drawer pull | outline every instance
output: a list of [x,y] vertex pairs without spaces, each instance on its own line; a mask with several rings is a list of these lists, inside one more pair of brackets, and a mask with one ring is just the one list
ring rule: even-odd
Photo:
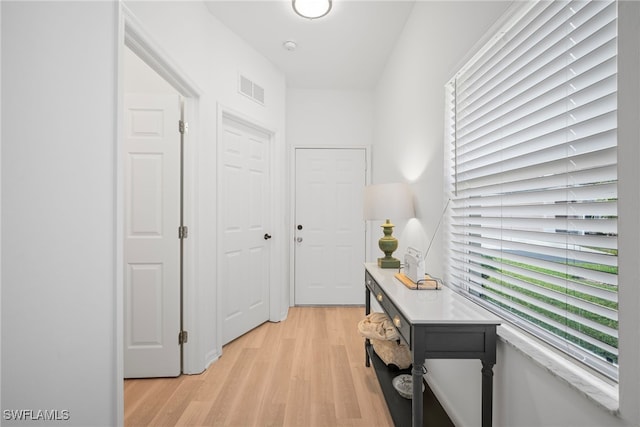
[[393,319],[393,324],[398,328],[402,327],[401,326],[401,319],[396,314]]
[[378,302],[382,302],[383,298],[383,297],[382,293],[378,293],[376,297],[376,298]]

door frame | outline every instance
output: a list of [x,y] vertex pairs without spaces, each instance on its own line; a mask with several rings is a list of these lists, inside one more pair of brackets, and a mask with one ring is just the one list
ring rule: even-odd
[[[185,224],[195,226],[194,192],[197,184],[197,168],[198,136],[199,98],[203,92],[181,70],[177,63],[162,50],[127,6],[120,2],[117,50],[118,63],[117,72],[117,115],[116,119],[117,141],[114,155],[116,167],[115,173],[116,237],[115,269],[116,273],[115,296],[116,342],[114,343],[116,364],[117,412],[118,424],[122,425],[124,417],[124,347],[123,343],[124,331],[124,209],[125,205],[124,190],[124,74],[123,59],[127,47],[148,65],[175,89],[184,99],[184,114],[189,120],[189,132],[185,137],[184,160],[184,183],[183,187]],[[195,274],[196,240],[192,234],[185,242],[184,249],[183,281],[184,285],[183,319],[185,330],[192,330],[189,339],[189,345],[184,348],[183,373],[201,372],[204,368],[197,358],[200,341],[198,334],[197,288],[194,280]]]
[[[365,151],[365,185],[369,185],[371,181],[371,155],[372,147],[367,145],[295,145],[291,147],[290,162],[290,196],[289,198],[291,225],[289,232],[289,266],[289,281],[290,285],[289,302],[290,307],[295,305],[295,290],[296,286],[295,279],[295,253],[296,249],[295,238],[295,229],[296,207],[295,203],[296,189],[296,151],[300,149],[312,149],[316,150],[325,149],[337,150],[341,149],[348,150],[360,149]],[[365,260],[369,260],[371,231],[369,222],[366,222],[365,229]]]
[[[273,238],[271,241],[269,265],[269,322],[279,322],[286,318],[287,309],[281,303],[283,291],[281,286],[276,286],[282,276],[278,269],[278,264],[275,260],[284,259],[282,250],[283,246],[284,225],[276,219],[282,216],[284,209],[278,209],[277,204],[273,201],[279,197],[278,184],[279,157],[278,153],[279,133],[274,129],[247,115],[218,102],[217,106],[216,163],[216,235],[221,227],[222,222],[220,187],[222,183],[221,175],[222,171],[220,164],[222,158],[220,142],[223,136],[223,122],[225,118],[230,119],[269,135],[269,189],[270,193],[269,210]],[[221,295],[223,285],[219,267],[216,272],[216,324],[217,347],[218,355],[222,355],[223,337],[223,326],[224,320]],[[216,266],[222,265],[222,256],[223,252],[221,239],[216,236]]]

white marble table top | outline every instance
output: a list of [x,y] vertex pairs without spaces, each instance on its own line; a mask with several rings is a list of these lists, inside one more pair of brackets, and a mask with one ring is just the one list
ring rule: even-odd
[[365,263],[366,269],[396,306],[404,315],[411,324],[499,324],[503,321],[498,317],[467,298],[445,286],[438,290],[413,290],[406,287],[393,275],[399,271],[395,269],[380,269],[376,263]]

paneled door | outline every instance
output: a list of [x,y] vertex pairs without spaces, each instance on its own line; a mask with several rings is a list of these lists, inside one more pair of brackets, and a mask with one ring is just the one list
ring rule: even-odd
[[270,227],[270,177],[269,172],[270,134],[251,124],[233,116],[224,114],[222,118],[219,144],[219,193],[218,210],[220,218],[221,247],[219,251],[221,257],[219,265],[219,287],[221,299],[223,345],[269,320]]
[[343,305],[364,304],[364,293],[362,289],[362,266],[365,260],[365,223],[363,219],[363,197],[366,180],[366,151],[362,149],[314,149],[300,148],[295,150],[295,283],[294,292],[296,305]]
[[125,290],[124,301],[124,373],[126,378],[157,377],[170,377],[180,375],[180,347],[177,342],[180,329],[180,249],[178,235],[180,204],[180,137],[178,127],[180,116],[180,100],[178,95],[162,94],[125,94],[125,210],[124,251]]

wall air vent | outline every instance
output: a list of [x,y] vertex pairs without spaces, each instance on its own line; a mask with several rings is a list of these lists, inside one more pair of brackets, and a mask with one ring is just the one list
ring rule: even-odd
[[264,106],[265,98],[265,92],[264,88],[254,82],[245,76],[241,74],[239,76],[239,84],[238,91],[242,94],[248,97],[258,103]]

